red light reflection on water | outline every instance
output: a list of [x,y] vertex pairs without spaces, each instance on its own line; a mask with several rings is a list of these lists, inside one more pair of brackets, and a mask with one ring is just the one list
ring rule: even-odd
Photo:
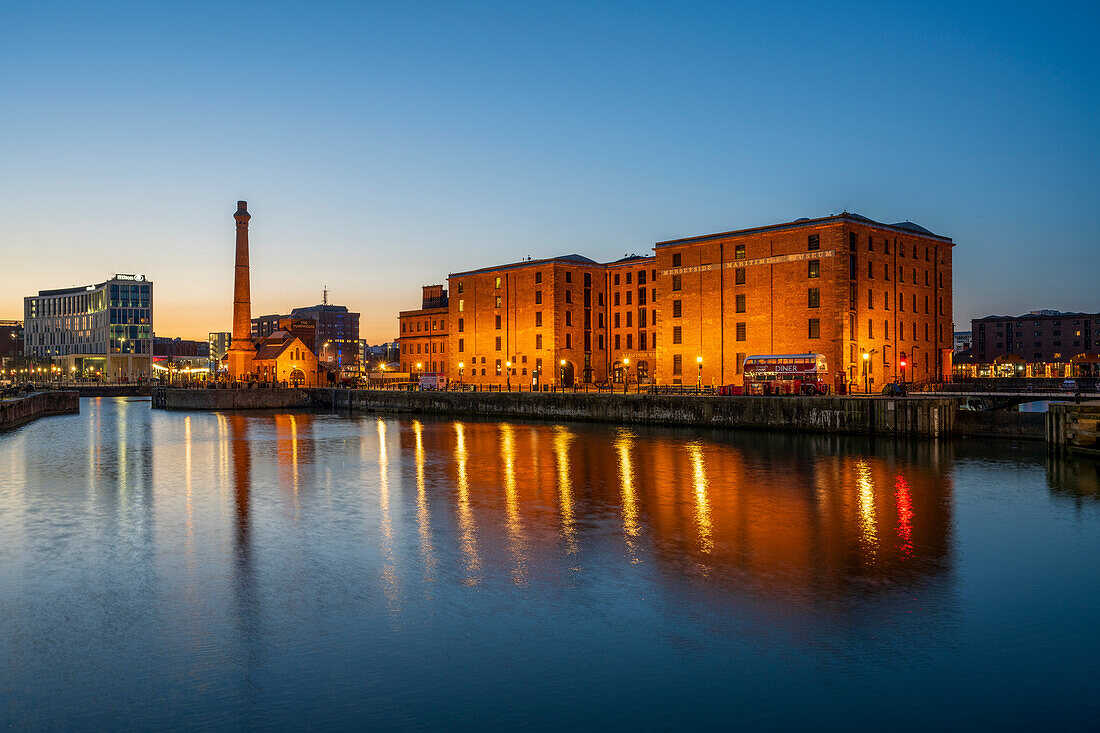
[[903,557],[911,557],[913,549],[912,538],[912,523],[913,515],[912,500],[908,483],[903,476],[898,474],[895,481],[895,494],[898,511],[898,534]]

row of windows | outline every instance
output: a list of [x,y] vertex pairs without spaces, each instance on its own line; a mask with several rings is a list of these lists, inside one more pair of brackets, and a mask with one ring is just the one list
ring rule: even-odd
[[[809,234],[807,238],[807,251],[820,251],[820,234]],[[853,232],[849,232],[849,250],[855,252],[858,248],[858,235]],[[735,252],[734,259],[746,259],[746,249],[744,244],[735,245]],[[672,268],[682,267],[682,253],[673,253],[672,258]],[[867,251],[875,251],[873,235],[867,235]],[[931,262],[932,250],[926,245],[923,249],[924,260]],[[882,238],[884,254],[890,254],[890,239]],[[904,257],[906,249],[904,243],[897,243],[898,257]],[[913,259],[919,259],[919,248],[914,244],[911,251]]]
[[430,352],[428,344],[423,344],[419,342],[415,344],[415,352],[413,349],[414,344],[402,343],[401,345],[402,353],[418,353],[445,353],[445,343],[435,342],[430,342]]

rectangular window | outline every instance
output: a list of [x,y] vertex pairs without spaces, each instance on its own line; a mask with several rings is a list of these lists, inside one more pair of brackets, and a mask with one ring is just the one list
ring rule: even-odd
[[646,296],[647,290],[644,288],[639,288],[638,293],[638,305],[646,305]]
[[682,316],[682,300],[673,300],[673,310],[672,317],[677,318]]
[[565,294],[565,303],[571,303],[571,291],[566,289]]
[[620,306],[621,302],[620,292],[616,291],[613,298],[613,306]]
[[464,291],[464,285],[462,282],[458,282],[460,283],[457,283],[457,292],[461,295]]
[[626,304],[631,306],[632,302],[632,291],[627,291],[626,294]]
[[535,290],[535,304],[542,304],[542,292],[541,290],[537,290],[536,292]]
[[638,277],[637,282],[640,286],[646,284],[646,272],[647,271],[643,270],[638,271]]
[[584,287],[591,287],[592,282],[592,278],[591,273],[584,273]]
[[672,256],[672,267],[680,267],[682,263],[682,255],[679,253],[674,253]]
[[647,349],[647,335],[644,331],[639,333],[639,349],[643,351]]
[[890,281],[890,267],[888,264],[884,264],[883,268],[884,278],[886,281]]
[[571,320],[571,311],[566,311],[565,314],[565,324],[566,326],[570,326],[572,325]]
[[744,244],[740,244],[735,246],[735,260],[741,260],[746,258],[746,249]]
[[535,314],[535,326],[540,327],[543,325],[542,320],[542,311],[537,311]]
[[542,283],[542,272],[538,270],[535,274],[535,283],[538,284]]
[[889,291],[884,291],[884,310],[890,310],[889,297]]
[[501,348],[502,341],[501,337],[496,337],[495,342],[495,350],[500,352]]
[[820,260],[815,260],[808,261],[808,271],[807,275],[809,279],[815,279],[820,277]]
[[869,252],[873,252],[874,251],[873,240],[873,236],[869,235],[868,234],[867,244],[867,248]]
[[598,317],[598,327],[602,329],[604,326],[605,321],[604,314],[599,312]]
[[646,317],[647,311],[644,309],[639,309],[639,317],[638,322],[639,328],[646,328]]
[[676,325],[673,329],[672,344],[682,344],[682,327]]
[[599,335],[598,339],[599,349],[602,350],[604,349],[604,337],[603,335]]
[[873,268],[873,262],[868,261],[867,266],[867,277],[870,279],[874,279]]
[[[873,331],[873,320],[868,318],[868,325],[867,338],[872,339],[874,338]],[[854,339],[854,334],[853,337]]]
[[868,309],[874,309],[873,300],[873,291],[869,288],[867,292],[868,294]]
[[535,341],[535,349],[543,349],[543,338],[541,334],[536,334]]
[[459,302],[459,309],[458,307],[459,312],[463,312],[464,310],[464,299],[460,299]]
[[620,275],[619,273],[615,273],[613,277],[613,284],[616,286],[620,285]]
[[857,251],[858,245],[858,238],[856,233],[852,232],[849,235],[849,249],[854,252]]
[[626,314],[626,325],[629,329],[632,325],[632,311],[627,311]]
[[678,354],[673,355],[673,364],[672,373],[677,375],[682,374],[682,355]]
[[464,352],[464,339],[460,338],[458,341],[458,352],[460,353]]
[[496,315],[495,318],[495,329],[499,331],[502,327],[502,318],[500,315]]
[[673,275],[672,280],[672,291],[680,291],[682,288],[682,277],[679,275]]
[[565,281],[566,283],[570,283],[572,282],[571,277],[571,271],[566,271],[565,274]]
[[632,273],[628,272],[627,274],[626,272],[625,280],[626,284],[632,284]]
[[813,339],[820,339],[820,326],[819,319],[814,318],[808,320],[808,338]]
[[565,348],[570,350],[571,346],[571,334],[567,333],[566,335],[565,333]]
[[495,289],[500,289],[501,287],[501,277],[496,277],[495,280]]
[[495,307],[497,308],[501,308],[502,306],[502,297],[500,296],[496,296],[495,299]]
[[746,295],[742,293],[736,295],[735,304],[735,309],[737,313],[742,313],[746,312]]
[[820,294],[818,288],[810,288],[808,291],[808,308],[820,308]]
[[746,281],[745,278],[745,268],[735,268],[735,285],[744,285]]
[[633,348],[632,345],[632,334],[628,333],[626,336],[626,347],[628,350]]
[[820,237],[818,234],[808,235],[808,250],[811,251],[820,250]]
[[621,324],[620,319],[620,314],[621,313],[617,312],[613,314],[613,322],[615,328],[619,328]]
[[736,325],[736,341],[746,341],[746,322],[737,322]]

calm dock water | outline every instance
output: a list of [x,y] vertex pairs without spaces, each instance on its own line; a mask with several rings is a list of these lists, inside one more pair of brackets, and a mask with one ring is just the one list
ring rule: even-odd
[[79,415],[50,418],[0,436],[0,723],[17,728],[287,727],[350,725],[412,729],[666,729],[702,726],[837,729],[964,727],[1023,729],[1091,725],[1098,714],[1096,618],[1100,569],[1100,468],[1094,463],[1048,459],[1041,444],[967,441],[874,442],[868,439],[541,423],[462,421],[298,413],[188,413],[151,411],[147,399],[85,399]]

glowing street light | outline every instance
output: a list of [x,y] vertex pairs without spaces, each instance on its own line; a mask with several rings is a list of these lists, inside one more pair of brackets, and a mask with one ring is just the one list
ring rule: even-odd
[[703,356],[697,356],[696,361],[697,361],[698,371],[697,385],[699,390],[701,391],[702,385],[702,368]]

